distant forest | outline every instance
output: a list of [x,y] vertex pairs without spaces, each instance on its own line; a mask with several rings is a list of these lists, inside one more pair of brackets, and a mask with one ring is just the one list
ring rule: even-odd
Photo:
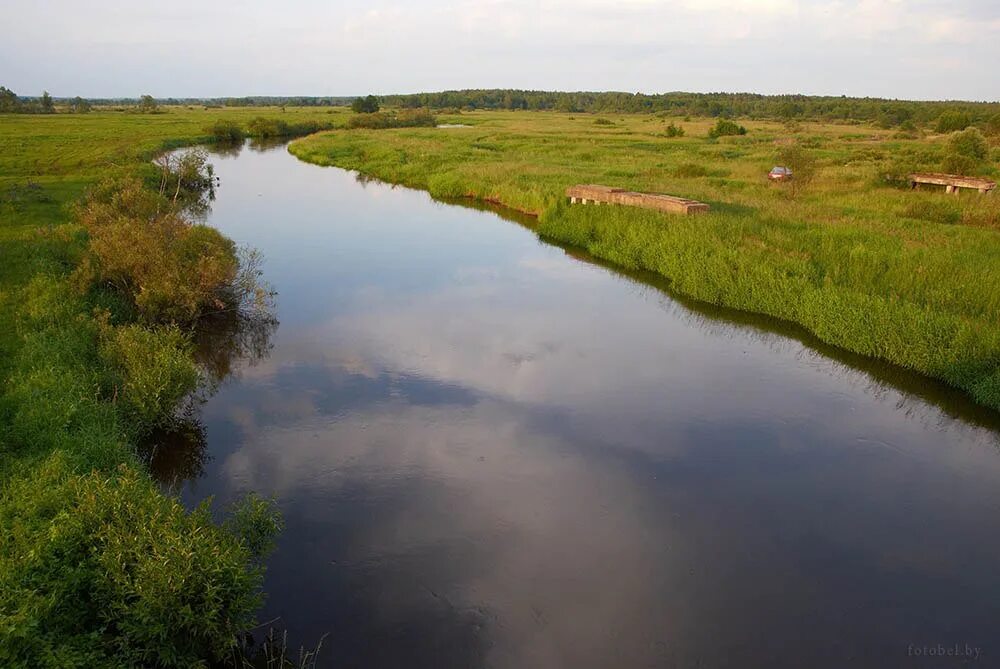
[[[870,122],[886,128],[937,124],[941,130],[960,129],[969,125],[1000,126],[1000,102],[948,101],[917,101],[839,96],[765,95],[749,93],[693,93],[675,92],[659,94],[612,92],[557,92],[505,89],[475,89],[430,93],[400,94],[377,96],[381,106],[457,110],[551,110],[572,113],[655,113],[678,116],[703,116],[731,118],[803,120],[807,119]],[[212,107],[277,106],[341,106],[351,104],[355,96],[248,96],[243,97],[193,98],[157,98],[156,103],[162,105],[200,105]],[[21,97],[6,89],[0,89],[0,111],[53,112],[53,103],[67,105],[122,106],[138,105],[141,98],[91,98],[84,101],[78,98]]]
[[767,95],[744,93],[691,93],[677,92],[658,94],[607,92],[555,92],[493,89],[381,96],[380,101],[386,106],[473,109],[509,109],[604,113],[661,113],[678,116],[737,117],[755,119],[819,119],[872,122],[885,127],[896,127],[910,123],[925,124],[937,122],[943,114],[968,118],[968,124],[1000,120],[1000,102],[936,101],[913,101],[839,96]]

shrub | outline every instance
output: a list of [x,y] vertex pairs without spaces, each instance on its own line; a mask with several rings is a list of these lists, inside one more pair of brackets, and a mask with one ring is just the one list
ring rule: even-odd
[[794,143],[783,146],[779,151],[777,157],[778,162],[792,170],[791,193],[794,197],[803,187],[808,186],[813,180],[817,171],[817,165],[814,156],[798,143]]
[[978,171],[981,163],[967,156],[955,154],[947,154],[942,164],[942,168],[944,172],[956,175],[969,175]]
[[989,158],[989,147],[985,138],[977,128],[970,127],[962,131],[953,133],[948,142],[948,150],[942,165],[945,172],[956,174],[973,174],[979,171],[983,163]]
[[612,126],[615,124],[611,120],[604,118],[597,118],[594,122],[595,125],[606,126]]
[[962,131],[953,133],[949,139],[948,145],[948,149],[950,153],[968,157],[979,162],[985,161],[988,157],[989,151],[988,143],[982,133],[976,127],[970,127]]
[[389,112],[379,112],[367,114],[359,114],[348,119],[346,127],[350,129],[386,129],[408,127],[435,127],[437,123],[436,116],[424,110],[405,110],[397,113]]
[[113,396],[122,408],[125,417],[136,432],[143,433],[170,422],[182,401],[197,388],[199,375],[191,354],[189,338],[174,325],[150,329],[135,324],[117,327],[105,326],[101,348],[102,355],[110,366],[113,386]]
[[281,119],[257,117],[248,124],[247,135],[259,139],[265,139],[300,136],[310,134],[333,126],[328,122],[322,123],[315,121],[304,121],[297,123],[289,123]]
[[210,135],[215,141],[222,142],[239,142],[244,139],[245,133],[241,125],[234,121],[218,120],[206,129],[206,133]]
[[251,136],[264,139],[275,137],[283,137],[289,135],[289,127],[287,123],[280,119],[269,119],[262,117],[255,117],[248,125],[248,134]]
[[78,210],[78,218],[88,231],[90,243],[83,261],[74,276],[81,287],[109,286],[131,301],[146,322],[190,322],[207,311],[227,308],[226,293],[237,276],[239,268],[235,244],[215,229],[204,225],[192,225],[176,212],[157,213],[158,201],[133,178],[97,188],[96,195]]
[[967,112],[953,111],[945,111],[939,117],[935,126],[935,131],[939,133],[946,133],[958,131],[962,131],[972,124],[971,116]]
[[76,474],[59,453],[10,480],[0,494],[0,596],[0,665],[7,667],[127,666],[204,667],[206,660],[223,661],[237,644],[238,636],[253,624],[262,576],[260,559],[280,525],[272,506],[254,498],[245,503],[223,527],[213,524],[207,504],[188,514],[176,499],[163,495],[147,476],[124,464],[111,475],[95,472],[84,475]]
[[747,135],[747,129],[728,119],[718,119],[716,125],[709,130],[709,138],[716,138],[726,136]]
[[666,127],[666,137],[671,138],[683,137],[685,135],[685,131],[682,127],[672,122]]

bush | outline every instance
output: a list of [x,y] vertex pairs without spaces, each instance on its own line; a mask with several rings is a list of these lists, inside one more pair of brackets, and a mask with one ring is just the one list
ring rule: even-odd
[[945,111],[939,117],[935,126],[935,131],[939,133],[946,133],[958,131],[962,131],[972,124],[971,116],[967,112],[953,111]]
[[244,139],[245,133],[241,125],[234,121],[218,120],[212,125],[206,128],[206,133],[210,135],[215,141],[222,142],[239,142]]
[[359,114],[348,119],[346,127],[350,129],[385,129],[409,127],[434,127],[438,124],[436,117],[428,111],[422,110],[405,110],[397,113],[389,112],[382,112]]
[[256,138],[265,139],[302,136],[333,127],[330,123],[322,123],[315,121],[305,121],[297,123],[289,123],[281,119],[257,117],[248,124],[247,135]]
[[948,173],[964,175],[977,173],[989,156],[989,146],[985,138],[977,128],[970,127],[962,131],[953,133],[948,142],[948,152],[945,157],[942,167]]
[[666,137],[671,138],[683,137],[685,135],[685,131],[682,127],[672,122],[666,127]]
[[746,128],[728,119],[719,119],[714,127],[709,130],[708,136],[711,138],[716,138],[724,136],[734,136],[747,134]]
[[595,125],[606,126],[612,126],[615,124],[611,120],[604,118],[597,118],[594,122]]
[[188,514],[177,500],[163,495],[147,476],[124,464],[113,474],[75,474],[64,457],[57,453],[8,482],[0,496],[0,598],[0,665],[5,667],[128,666],[203,667],[206,660],[223,661],[237,644],[239,635],[253,624],[262,577],[261,550],[267,549],[280,524],[272,506],[252,498],[222,527],[213,524],[207,504]]
[[982,163],[966,156],[955,154],[947,154],[942,164],[942,170],[948,174],[961,175],[971,175],[978,171]]
[[112,395],[121,408],[124,416],[137,433],[144,433],[170,422],[182,401],[194,391],[198,384],[199,374],[194,362],[188,337],[175,326],[170,326],[148,329],[135,324],[117,327],[105,326],[101,348],[102,355],[109,365],[113,386]]
[[192,225],[176,212],[156,213],[161,203],[134,178],[102,185],[78,212],[79,221],[88,231],[90,243],[83,261],[75,274],[79,286],[86,288],[107,285],[134,304],[141,317],[149,323],[170,322],[191,322],[207,311],[227,308],[226,295],[238,274],[239,267],[235,244],[215,229],[204,225]]
[[792,170],[791,187],[791,195],[796,195],[804,187],[808,186],[813,180],[817,171],[817,165],[814,156],[798,143],[793,143],[782,147],[779,151],[777,157],[778,162]]
[[989,152],[989,146],[983,134],[976,127],[969,127],[963,131],[954,133],[949,137],[948,148],[950,153],[968,157],[976,161],[981,162],[987,160]]

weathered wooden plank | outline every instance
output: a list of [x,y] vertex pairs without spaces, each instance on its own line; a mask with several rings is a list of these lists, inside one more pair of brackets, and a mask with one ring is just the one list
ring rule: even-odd
[[993,190],[997,185],[994,181],[982,178],[940,173],[911,173],[909,177],[912,188],[919,184],[925,184],[945,186],[948,193],[955,192],[959,188],[975,189],[983,193]]
[[571,203],[581,202],[585,205],[588,201],[598,204],[604,203],[643,208],[674,213],[689,214],[709,211],[710,205],[698,201],[661,194],[651,193],[634,192],[619,188],[591,184],[572,186],[565,191]]

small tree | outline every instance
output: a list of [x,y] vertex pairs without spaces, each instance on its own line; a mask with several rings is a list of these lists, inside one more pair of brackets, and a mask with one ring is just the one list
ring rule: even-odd
[[817,165],[814,156],[801,147],[797,142],[783,147],[778,154],[778,162],[792,171],[790,196],[795,197],[800,189],[809,185],[815,177],[817,170]]
[[91,111],[91,105],[85,100],[78,96],[71,101],[70,106],[73,113],[87,113]]
[[40,99],[40,109],[42,113],[54,113],[55,110],[53,100],[48,91],[44,91]]
[[158,106],[154,98],[151,95],[145,94],[140,97],[138,105],[139,111],[145,113],[152,113],[157,110]]
[[380,107],[378,100],[375,96],[369,95],[363,98],[356,98],[352,103],[351,108],[356,113],[374,113],[379,111]]

